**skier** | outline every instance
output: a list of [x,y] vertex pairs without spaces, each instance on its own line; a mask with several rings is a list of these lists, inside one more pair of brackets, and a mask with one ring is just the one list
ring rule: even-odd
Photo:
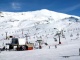
[[1,52],[1,47],[0,49],[0,54]]
[[55,45],[55,48],[57,48],[57,45]]
[[50,45],[49,48],[50,50]]

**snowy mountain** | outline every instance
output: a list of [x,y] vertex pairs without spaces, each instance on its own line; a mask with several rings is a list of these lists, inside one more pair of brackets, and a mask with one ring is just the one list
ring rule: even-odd
[[[7,32],[7,37],[10,37],[8,36],[13,35],[15,37],[25,37],[25,34],[28,34],[30,36],[29,39],[29,40],[33,40],[33,41],[38,39],[39,36],[42,36],[43,40],[44,39],[50,40],[47,38],[51,38],[49,39],[54,40],[53,37],[55,37],[55,35],[58,30],[61,31],[61,30],[66,31],[65,34],[66,35],[67,35],[69,31],[74,30],[75,30],[74,35],[76,31],[76,33],[78,33],[80,28],[79,29],[80,23],[80,17],[72,15],[70,15],[66,14],[53,11],[47,10],[48,9],[43,9],[41,10],[34,11],[22,12],[0,12],[0,32],[1,30],[0,35],[1,33],[0,38],[1,39],[5,39],[6,34]],[[71,34],[70,32],[69,34]]]
[[[0,54],[0,59],[3,60],[15,60],[13,59],[18,60],[25,60],[23,59],[32,60],[37,60],[35,59],[40,60],[80,60],[80,55],[79,51],[80,47],[80,17],[74,15],[70,15],[66,14],[53,11],[47,10],[48,9],[44,9],[35,11],[21,12],[0,12],[0,48],[2,48],[4,46],[8,47],[5,44],[10,42],[10,40],[6,39],[6,35],[7,37],[12,36],[20,38],[25,37],[26,33],[28,36],[28,42],[33,42],[35,45],[35,41],[38,39],[42,39],[43,41],[44,42],[48,44],[47,46],[43,44],[42,46],[41,44],[42,48],[43,49],[35,49],[31,51],[2,51]],[[60,43],[59,45],[59,38],[58,34],[61,33],[60,36],[61,45]],[[55,44],[58,47],[56,48],[55,49]]]

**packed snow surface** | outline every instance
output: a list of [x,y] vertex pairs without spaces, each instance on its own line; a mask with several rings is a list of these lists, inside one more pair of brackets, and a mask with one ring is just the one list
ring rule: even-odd
[[[46,46],[46,47],[41,49],[37,49],[25,51],[4,51],[0,53],[0,59],[3,60],[80,60],[79,52],[80,44],[80,40],[75,40],[77,41],[72,41],[71,43],[63,45],[58,45],[56,49],[54,46],[50,46],[50,50],[48,46]],[[67,57],[64,56],[69,56]]]

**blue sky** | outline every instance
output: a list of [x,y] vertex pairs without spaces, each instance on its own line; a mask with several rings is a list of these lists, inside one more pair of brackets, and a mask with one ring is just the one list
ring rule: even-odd
[[70,14],[80,16],[80,0],[0,0],[0,11],[4,11],[17,12],[30,11],[38,10],[42,9],[46,9],[58,12]]

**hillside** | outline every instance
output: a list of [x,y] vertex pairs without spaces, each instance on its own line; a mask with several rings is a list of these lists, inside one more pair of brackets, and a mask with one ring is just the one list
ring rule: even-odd
[[[59,31],[63,31],[63,33],[67,41],[68,37],[70,37],[71,33],[72,35],[76,35],[78,34],[79,36],[80,24],[80,17],[72,15],[70,15],[66,14],[53,11],[50,11],[46,9],[42,9],[42,10],[33,11],[23,12],[0,12],[0,32],[1,30],[0,35],[0,39],[2,40],[6,38],[6,34],[7,32],[7,37],[9,37],[11,35],[15,37],[25,37],[25,34],[29,35],[28,39],[30,42],[34,42],[35,41],[41,36],[44,41],[50,43],[50,44],[52,43],[53,45],[52,41],[54,41],[54,37],[55,38],[59,39],[58,38],[57,36],[55,37],[56,32]],[[63,37],[64,36],[61,36],[62,40],[64,40]],[[74,39],[78,38],[76,37],[72,38]],[[72,39],[71,37],[70,39]]]
[[[8,41],[9,44],[10,40],[11,39],[6,39],[6,35],[7,37],[11,36],[21,38],[25,38],[26,34],[28,37],[28,42],[33,42],[35,44],[35,41],[39,39],[42,39],[43,41],[43,43],[47,43],[49,45],[42,44],[42,49],[37,49],[33,48],[35,49],[28,51],[30,50],[24,51],[1,51],[0,54],[0,59],[3,60],[26,60],[24,59],[31,60],[37,60],[35,59],[40,60],[80,60],[79,50],[80,48],[80,17],[72,15],[70,15],[62,13],[51,11],[46,9],[42,9],[42,10],[33,11],[25,12],[0,12],[0,48],[4,47],[2,46],[9,47],[5,45]],[[60,40],[61,44],[59,44],[59,33],[60,35]],[[55,49],[55,44],[58,47],[56,48]],[[34,45],[34,46],[38,46],[39,45]],[[66,56],[68,57],[65,57]]]

